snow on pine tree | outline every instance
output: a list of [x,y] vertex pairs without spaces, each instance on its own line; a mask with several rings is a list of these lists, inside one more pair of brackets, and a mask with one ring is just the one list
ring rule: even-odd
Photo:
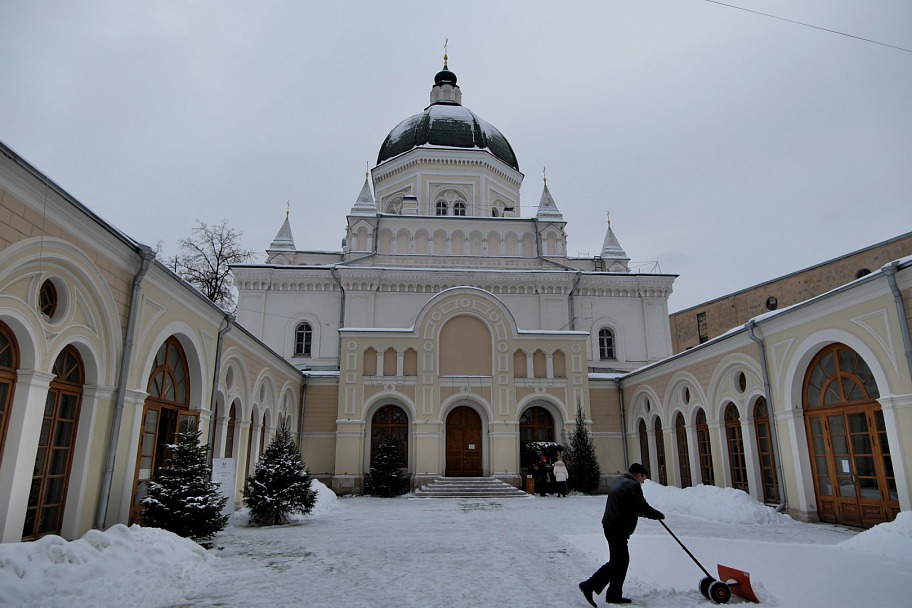
[[211,480],[211,468],[208,461],[208,446],[200,444],[201,430],[189,430],[176,434],[176,443],[167,445],[170,455],[156,473],[155,480],[150,482],[147,496],[142,501],[141,522],[143,526],[161,528],[198,542],[209,540],[226,526],[229,517],[221,513],[229,498],[220,493],[219,485]]
[[405,493],[405,479],[403,478],[398,445],[395,439],[388,435],[380,439],[376,449],[374,463],[370,471],[365,477],[365,488],[367,493],[373,496],[388,497],[398,496]]
[[572,489],[588,494],[594,494],[599,490],[601,473],[599,464],[591,437],[586,425],[581,404],[577,402],[576,427],[571,438],[569,449],[565,451],[564,458],[569,474],[569,484]]
[[245,506],[249,508],[251,522],[260,525],[276,525],[287,523],[289,515],[294,513],[307,514],[312,510],[316,502],[316,494],[311,488],[311,478],[286,422],[282,421],[274,437],[257,463],[253,474],[248,477],[244,487],[243,497]]

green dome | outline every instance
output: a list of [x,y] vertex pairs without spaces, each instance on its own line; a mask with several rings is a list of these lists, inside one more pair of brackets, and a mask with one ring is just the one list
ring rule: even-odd
[[382,144],[377,160],[378,164],[418,147],[436,147],[474,149],[486,150],[505,163],[518,171],[518,162],[510,144],[500,131],[480,118],[467,108],[453,102],[442,102],[431,105],[421,113],[412,116],[404,120],[391,131]]

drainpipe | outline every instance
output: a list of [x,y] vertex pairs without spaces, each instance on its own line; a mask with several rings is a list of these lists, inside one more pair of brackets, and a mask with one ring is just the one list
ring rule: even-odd
[[141,285],[156,255],[154,250],[144,245],[139,245],[137,252],[140,258],[140,267],[133,281],[130,299],[130,308],[126,327],[115,396],[113,417],[101,489],[100,500],[96,517],[95,527],[100,530],[104,529],[110,496],[119,436],[123,415],[125,392],[129,374],[133,345],[133,337],[139,306],[138,302]]
[[903,339],[906,360],[910,375],[912,378],[912,337],[910,337],[910,329],[905,312],[903,297],[896,280],[896,275],[899,265],[899,261],[894,261],[881,269],[887,279],[891,290],[893,294],[902,335]]
[[626,420],[624,398],[621,378],[617,378],[614,380],[619,394],[620,414],[622,433],[622,441],[623,453],[624,471],[628,470],[630,465],[629,458],[626,431]]
[[[330,270],[331,274],[338,284],[341,292],[339,330],[340,330],[344,327],[345,319],[345,315],[346,293],[343,285],[338,275],[336,265],[331,265]],[[341,369],[342,347],[342,332],[338,330],[338,368]]]
[[767,361],[763,339],[756,336],[754,331],[757,326],[755,320],[751,319],[746,325],[748,330],[750,339],[756,343],[758,347],[761,365],[761,369],[763,377],[764,389],[770,412],[773,412],[773,417],[770,426],[773,442],[774,459],[777,472],[777,483],[781,498],[780,504],[776,507],[776,511],[781,513],[785,511],[787,504],[785,487],[783,479],[783,470],[781,462],[781,452],[778,435],[777,426],[775,419],[775,410],[771,396],[772,395]]
[[[222,356],[222,344],[224,335],[232,329],[236,317],[232,314],[225,315],[226,326],[219,331],[217,338],[216,358],[214,368],[210,404],[210,415],[215,415],[217,388]],[[210,445],[213,441],[213,438],[210,438]]]
[[575,303],[575,292],[581,280],[582,274],[582,270],[555,261],[544,257],[541,251],[541,234],[538,225],[538,218],[531,218],[535,225],[536,243],[536,256],[540,261],[552,264],[566,270],[575,272],[576,277],[572,288],[568,298],[569,314],[570,318],[569,325],[571,331],[576,331],[576,319],[574,301]]
[[302,448],[303,444],[304,422],[303,423],[305,401],[308,376],[302,374],[301,394],[300,401],[298,428],[298,446],[299,452]]
[[575,301],[575,294],[579,284],[581,282],[582,272],[581,270],[577,270],[573,286],[569,295],[568,300],[570,311],[570,330],[575,332],[576,328]]

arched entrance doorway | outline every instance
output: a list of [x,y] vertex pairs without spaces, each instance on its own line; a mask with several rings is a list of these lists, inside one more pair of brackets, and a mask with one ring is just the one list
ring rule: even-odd
[[392,404],[387,404],[378,409],[372,417],[371,429],[370,462],[371,467],[375,466],[378,447],[382,439],[389,437],[393,438],[396,442],[400,468],[408,467],[408,439],[409,423],[407,413],[401,408]]
[[482,430],[480,417],[472,408],[465,406],[456,407],[446,418],[446,462],[445,475],[449,477],[477,477],[482,475]]
[[810,364],[804,381],[803,402],[819,517],[821,521],[869,528],[879,523],[893,520],[899,511],[898,497],[882,410],[878,402],[879,390],[868,365],[855,351],[843,344],[835,343],[821,350]]
[[525,410],[519,419],[520,441],[520,465],[522,470],[528,470],[531,474],[531,466],[536,463],[531,462],[528,445],[534,442],[555,442],[555,428],[553,416],[544,408],[539,406],[534,406]]
[[173,335],[164,342],[155,357],[147,386],[148,396],[144,405],[141,433],[139,443],[130,519],[131,524],[141,521],[142,501],[148,493],[148,484],[154,480],[158,470],[169,456],[168,445],[173,444],[177,433],[197,429],[198,412],[190,411],[190,385],[187,361],[183,349],[177,339]]

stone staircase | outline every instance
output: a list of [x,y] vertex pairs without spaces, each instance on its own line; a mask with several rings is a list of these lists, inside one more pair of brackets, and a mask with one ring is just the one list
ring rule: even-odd
[[432,482],[415,490],[409,497],[414,498],[477,498],[481,499],[519,498],[529,497],[530,495],[494,477],[438,477]]

